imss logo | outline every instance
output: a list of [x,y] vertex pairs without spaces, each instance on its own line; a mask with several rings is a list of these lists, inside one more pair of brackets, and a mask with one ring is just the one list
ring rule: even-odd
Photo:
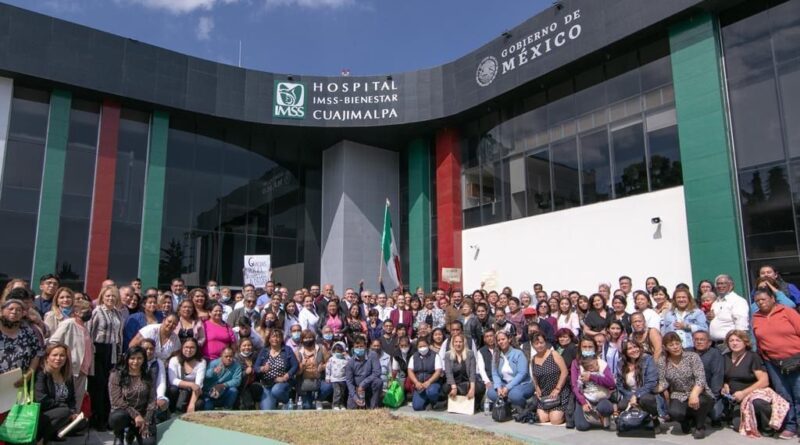
[[275,85],[273,111],[273,116],[277,118],[298,119],[303,119],[305,116],[305,86],[301,83],[275,81]]

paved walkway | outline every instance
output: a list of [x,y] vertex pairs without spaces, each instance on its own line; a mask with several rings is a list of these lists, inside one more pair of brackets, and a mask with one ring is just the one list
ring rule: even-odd
[[[507,434],[536,445],[567,445],[580,444],[603,445],[616,445],[627,444],[636,445],[644,443],[658,445],[685,445],[689,444],[720,445],[748,444],[752,445],[767,444],[778,444],[777,440],[768,438],[756,439],[748,439],[729,429],[706,429],[709,434],[703,441],[698,441],[689,436],[680,434],[677,424],[670,423],[668,432],[657,435],[655,439],[618,438],[614,432],[596,430],[581,432],[561,426],[527,425],[514,422],[496,423],[488,416],[481,413],[471,416],[429,411],[415,413],[408,405],[396,411],[400,414],[412,416],[423,416],[462,424],[498,433]],[[113,445],[113,436],[109,433],[100,433],[91,430],[87,441],[86,436],[68,438],[64,445]],[[798,443],[795,439],[784,443]],[[170,445],[163,441],[158,445]]]

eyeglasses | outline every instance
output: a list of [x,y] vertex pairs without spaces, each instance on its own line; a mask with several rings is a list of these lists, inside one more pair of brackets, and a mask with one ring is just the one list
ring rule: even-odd
[[255,300],[247,300],[246,299],[245,304],[254,304],[256,303]]

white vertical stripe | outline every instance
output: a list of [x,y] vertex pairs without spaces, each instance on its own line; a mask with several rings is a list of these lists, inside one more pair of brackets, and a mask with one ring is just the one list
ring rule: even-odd
[[11,106],[13,91],[13,81],[12,79],[0,77],[0,193],[2,184],[5,158],[9,127]]

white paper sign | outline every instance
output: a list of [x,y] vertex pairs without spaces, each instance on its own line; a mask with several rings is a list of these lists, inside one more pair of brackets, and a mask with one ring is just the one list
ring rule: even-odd
[[271,279],[271,255],[244,255],[244,267],[243,271],[245,284],[251,284],[258,288],[263,288],[267,282]]
[[457,283],[461,281],[461,268],[442,268],[442,281],[450,283]]
[[447,411],[451,413],[470,415],[474,414],[475,403],[475,399],[469,399],[465,396],[456,396],[455,398],[447,397],[448,402]]
[[0,413],[9,411],[15,403],[17,398],[18,388],[14,387],[14,383],[18,381],[22,378],[22,373],[20,368],[16,368],[0,375]]

